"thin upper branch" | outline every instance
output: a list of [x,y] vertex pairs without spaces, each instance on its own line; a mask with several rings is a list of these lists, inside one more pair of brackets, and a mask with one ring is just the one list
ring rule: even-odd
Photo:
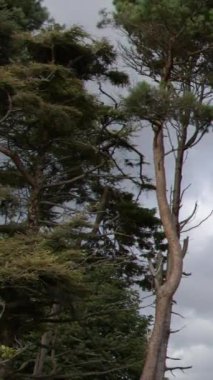
[[21,160],[21,159],[17,153],[12,151],[6,147],[4,146],[0,146],[0,152],[10,158],[14,163],[19,172],[21,173],[27,182],[27,183],[33,187],[35,186],[35,181],[33,177],[25,168]]

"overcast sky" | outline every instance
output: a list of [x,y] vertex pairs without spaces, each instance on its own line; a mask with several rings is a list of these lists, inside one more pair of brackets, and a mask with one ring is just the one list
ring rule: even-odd
[[[185,261],[185,272],[192,272],[192,276],[183,280],[175,300],[179,301],[175,311],[182,314],[184,318],[175,318],[173,325],[174,329],[183,327],[182,331],[172,337],[170,347],[169,356],[176,356],[183,359],[180,365],[192,365],[193,369],[188,371],[184,374],[180,372],[175,372],[176,380],[209,380],[213,379],[213,227],[213,216],[198,229],[191,231],[189,252]],[[195,222],[199,222],[203,218],[213,209],[213,170],[212,155],[213,136],[211,131],[201,142],[198,146],[192,149],[185,165],[184,179],[185,185],[191,185],[185,198],[183,210],[184,216],[191,212],[197,200],[199,208]],[[94,36],[104,32],[97,31],[95,26],[98,20],[98,13],[101,8],[105,8],[112,9],[112,0],[45,0],[44,2],[48,8],[52,16],[59,22],[68,25],[77,24],[81,25]],[[119,37],[118,33],[113,31],[108,31],[104,33],[112,39],[117,40]],[[150,158],[151,146],[151,139],[150,142],[150,148],[146,140],[146,153]],[[178,362],[173,362],[175,366]],[[174,378],[171,374],[170,379]],[[146,201],[150,202],[150,198]]]

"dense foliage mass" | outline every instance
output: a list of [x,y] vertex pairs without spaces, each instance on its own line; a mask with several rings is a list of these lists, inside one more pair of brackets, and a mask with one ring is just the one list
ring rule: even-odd
[[[66,29],[51,20],[41,1],[33,0],[14,1],[0,0],[0,150],[1,154],[0,173],[0,210],[1,214],[0,235],[0,293],[1,305],[0,334],[0,378],[11,379],[138,379],[145,352],[150,319],[141,315],[139,297],[132,285],[152,289],[144,258],[165,249],[160,224],[154,210],[143,208],[133,194],[128,191],[128,183],[140,192],[155,188],[143,174],[144,156],[133,146],[131,138],[134,129],[125,110],[105,92],[104,86],[106,82],[113,86],[124,86],[128,84],[128,76],[117,69],[115,49],[105,40],[94,40],[83,30],[76,26]],[[96,90],[90,93],[88,84],[92,82]]]
[[[114,12],[111,22],[126,34],[125,45],[121,47],[122,57],[127,65],[137,72],[141,80],[134,88],[129,88],[126,98],[116,95],[130,84],[128,74],[119,70],[117,50],[105,39],[94,39],[80,27],[74,25],[67,28],[54,22],[40,0],[0,0],[0,330],[0,380],[28,379],[119,380],[149,380],[163,380],[168,369],[166,361],[174,294],[180,283],[183,272],[183,260],[188,248],[188,237],[182,242],[181,233],[194,216],[197,205],[189,218],[180,220],[180,211],[185,190],[181,187],[184,161],[187,153],[208,132],[212,119],[211,93],[212,77],[212,9],[209,1],[186,0],[114,0]],[[153,136],[155,184],[143,173],[146,161],[135,134],[141,135],[144,126],[149,128]],[[150,291],[156,296],[154,328],[151,318],[143,315],[142,290]],[[156,191],[161,220],[155,215],[155,210],[143,206],[144,191]],[[170,153],[174,158],[174,176],[169,200],[168,193],[165,159]],[[110,20],[105,16],[102,26]]]

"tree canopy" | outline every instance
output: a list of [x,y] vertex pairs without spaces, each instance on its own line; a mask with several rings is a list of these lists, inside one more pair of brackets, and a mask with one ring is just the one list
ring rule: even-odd
[[[0,376],[4,379],[48,378],[55,379],[138,379],[145,354],[150,318],[141,315],[139,294],[131,286],[153,289],[148,275],[146,258],[153,256],[153,250],[164,251],[166,247],[160,223],[153,210],[143,207],[124,182],[128,181],[138,191],[154,191],[153,183],[143,174],[144,156],[135,147],[131,139],[134,129],[128,114],[120,102],[111,97],[105,89],[105,84],[121,89],[129,83],[128,75],[118,69],[116,50],[106,39],[94,40],[79,26],[66,28],[57,24],[51,19],[40,1],[15,1],[1,1],[0,66],[0,150],[1,154],[0,173],[0,200],[1,204],[0,235],[0,255],[1,267],[0,274],[1,320],[0,349],[1,363]],[[95,88],[93,92],[88,89],[91,82]]]

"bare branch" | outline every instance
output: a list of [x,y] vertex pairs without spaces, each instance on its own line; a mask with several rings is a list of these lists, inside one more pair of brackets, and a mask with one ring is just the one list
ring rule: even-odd
[[187,327],[185,326],[184,326],[179,329],[174,330],[170,330],[170,334],[175,334],[180,332],[181,331]]
[[188,224],[195,215],[197,210],[198,206],[197,202],[196,202],[193,210],[191,214],[187,218],[180,222],[180,230],[182,230],[185,225]]
[[157,289],[159,289],[160,285],[156,275],[157,275],[157,272],[153,265],[152,261],[150,259],[149,262],[149,267],[151,274],[152,275],[154,280],[156,290]]
[[172,315],[173,314],[183,319],[184,319],[186,318],[179,313],[172,311]]
[[192,369],[192,366],[179,366],[175,367],[166,367],[166,371],[168,371],[172,372],[176,370],[180,370],[180,371],[184,372],[184,370]]
[[183,257],[185,257],[186,253],[187,253],[189,241],[189,237],[186,237],[183,242],[182,253]]
[[179,358],[176,358],[167,356],[166,358],[169,360],[179,361],[183,359]]
[[113,96],[109,94],[105,91],[104,91],[102,87],[101,82],[98,83],[100,92],[107,97],[114,103],[115,109],[119,108],[118,107],[118,103]]
[[199,227],[200,226],[206,221],[213,215],[213,209],[207,216],[206,218],[202,219],[199,223],[192,227],[181,232],[184,232],[182,233],[188,232],[194,229]]
[[184,188],[181,194],[180,199],[180,203],[182,203],[183,197],[185,193],[191,186],[191,184],[190,184]]

